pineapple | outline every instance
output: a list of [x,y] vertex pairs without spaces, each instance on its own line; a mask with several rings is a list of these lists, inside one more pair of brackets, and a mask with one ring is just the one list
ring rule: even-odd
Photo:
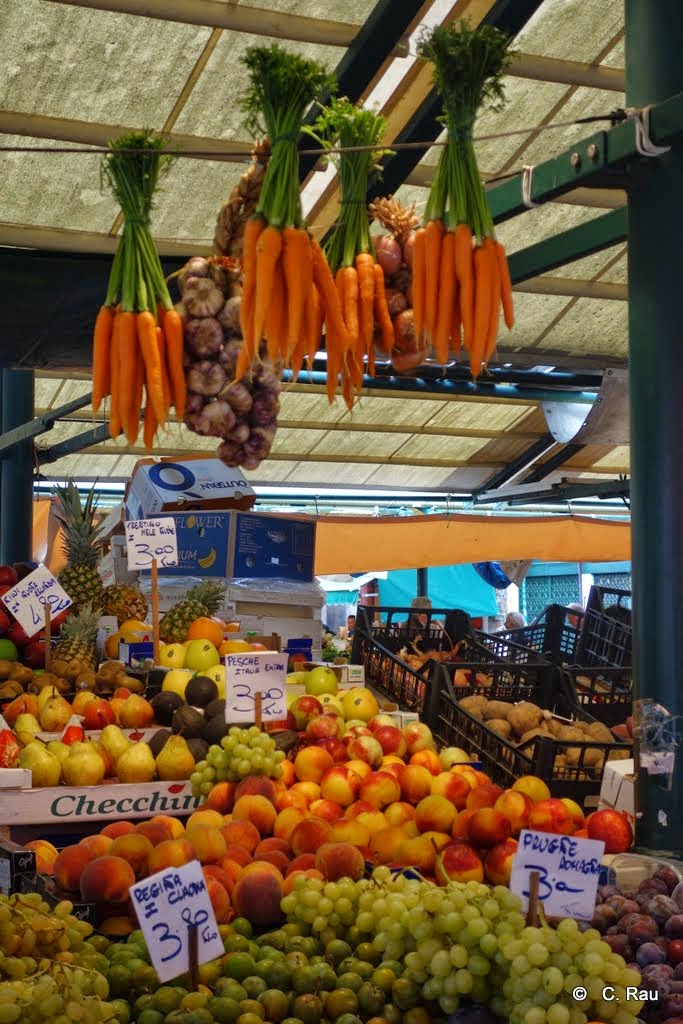
[[96,645],[100,608],[94,608],[89,604],[84,604],[77,613],[70,614],[62,626],[60,636],[52,652],[51,669],[55,674],[67,678],[73,678],[84,670],[94,670],[97,665],[97,654]]
[[166,643],[176,643],[183,642],[189,625],[197,618],[204,616],[211,616],[215,614],[220,606],[224,592],[223,586],[218,583],[202,582],[189,590],[181,602],[176,605],[163,615],[159,624],[161,640]]
[[70,481],[65,488],[55,487],[55,493],[59,506],[57,516],[64,530],[67,565],[59,574],[59,581],[72,600],[75,612],[88,603],[94,608],[100,608],[103,600],[103,582],[96,568],[99,558],[99,528],[93,524],[96,508],[94,504],[94,490],[91,490],[83,504],[77,487]]
[[133,586],[121,584],[117,584],[104,589],[102,608],[102,614],[116,616],[119,626],[127,620],[131,619],[145,622],[148,610],[148,602],[141,592]]

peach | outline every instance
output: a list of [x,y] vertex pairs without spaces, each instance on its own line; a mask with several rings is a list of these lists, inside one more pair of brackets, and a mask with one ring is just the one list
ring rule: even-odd
[[[437,831],[429,831],[422,833],[422,837],[429,840],[436,848],[439,852],[448,845],[453,843],[453,839],[451,835]],[[406,826],[409,830],[410,823]]]
[[515,781],[511,788],[515,791],[519,791],[524,793],[530,797],[533,802],[537,802],[549,799],[551,795],[547,784],[542,780],[535,776],[525,776]]
[[244,868],[240,877],[262,872],[266,872],[272,875],[282,883],[285,879],[282,873],[276,866],[265,860],[259,860],[251,863]]
[[113,839],[133,831],[135,827],[134,823],[124,820],[109,823],[101,829],[101,835],[108,836]]
[[406,766],[402,763],[388,762],[384,761],[380,767],[379,771],[391,773],[398,781]]
[[463,839],[468,840],[469,836],[469,824],[471,819],[475,812],[474,810],[468,810],[466,809],[459,812],[454,822],[451,830],[451,834],[454,839]]
[[226,888],[215,878],[211,876],[205,876],[205,882],[209,898],[218,924],[229,921],[231,909],[230,897]]
[[193,846],[196,855],[201,864],[218,862],[227,852],[227,843],[220,829],[209,825],[200,825],[186,828],[185,839]]
[[356,820],[365,825],[369,830],[371,834],[382,829],[387,827],[387,821],[383,813],[378,808],[374,808],[370,811],[365,811],[358,815]]
[[238,783],[235,791],[234,798],[235,803],[245,796],[257,796],[266,797],[274,806],[277,798],[277,792],[273,780],[265,776],[249,776]]
[[306,741],[313,742],[320,740],[339,739],[343,736],[345,727],[343,717],[337,713],[325,713],[310,720],[305,731],[305,737]]
[[462,842],[448,844],[440,853],[436,861],[436,877],[439,884],[448,885],[449,881],[464,882],[474,881],[483,883],[484,875],[484,866],[476,851],[469,844]]
[[489,782],[480,784],[473,789],[467,797],[466,804],[466,809],[471,810],[477,810],[484,807],[494,807],[497,800],[503,793],[502,788]]
[[92,851],[93,858],[102,856],[110,852],[110,849],[114,841],[111,837],[101,834],[87,836],[80,840],[79,845],[83,845]]
[[279,763],[282,773],[278,782],[283,784],[286,789],[290,788],[296,780],[296,775],[293,762],[287,759],[286,759]]
[[316,741],[316,745],[326,750],[332,758],[335,764],[347,763],[348,757],[345,743],[340,739],[325,739]]
[[476,788],[480,783],[480,781],[475,770],[468,766],[463,764],[456,764],[450,769],[448,774],[453,774],[465,778],[471,788]]
[[367,763],[373,769],[377,769],[381,764],[383,759],[384,753],[381,746],[372,734],[355,736],[348,745],[348,755],[350,760],[358,759]]
[[319,817],[332,823],[343,816],[343,807],[332,800],[322,798],[311,802],[309,806],[309,813],[316,817]]
[[389,826],[374,833],[367,844],[372,852],[372,860],[376,863],[387,864],[393,862],[397,849],[409,838],[402,827],[396,826]]
[[583,828],[586,819],[582,808],[574,801],[568,798],[561,798],[563,802],[569,811],[573,822],[576,828],[579,829]]
[[304,870],[297,870],[287,875],[283,885],[283,895],[289,894],[294,888],[296,881],[299,877],[310,878],[315,878],[323,880],[323,876],[321,872],[314,868],[310,869]]
[[517,834],[528,825],[528,818],[530,809],[533,805],[533,801],[523,792],[510,789],[505,791],[499,796],[494,805],[495,809],[503,813],[509,820],[512,834]]
[[292,704],[289,710],[294,717],[296,725],[296,729],[300,731],[305,729],[313,718],[322,715],[323,710],[323,706],[319,700],[311,695],[300,695]]
[[294,762],[295,775],[300,782],[310,781],[319,783],[323,775],[333,766],[334,762],[331,755],[321,747],[312,746],[302,749],[297,755]]
[[551,798],[539,801],[532,806],[529,812],[529,828],[538,831],[560,834],[572,834],[574,830],[574,823],[569,810],[561,799]]
[[400,765],[405,768],[405,762],[404,758],[399,756],[395,754],[390,753],[384,755],[382,763],[383,767],[387,765],[392,763]]
[[292,860],[289,866],[287,874],[290,874],[297,871],[301,871],[304,872],[315,867],[315,854],[311,853],[307,853],[298,856]]
[[429,839],[423,836],[419,836],[414,838],[406,839],[397,849],[394,855],[395,864],[414,867],[423,873],[432,873],[435,865],[436,851]]
[[347,807],[357,799],[362,780],[355,772],[349,770],[348,765],[339,764],[332,767],[325,772],[320,781],[320,789],[321,797],[326,800],[331,800],[342,807]]
[[358,776],[361,780],[367,777],[371,773],[372,769],[366,761],[357,759],[352,759],[346,762],[346,768]]
[[589,838],[605,842],[605,854],[611,854],[622,853],[628,851],[633,843],[633,834],[631,826],[625,815],[620,811],[608,808],[604,808],[592,813],[586,823],[586,829]]
[[436,776],[442,772],[442,767],[439,757],[433,749],[421,749],[411,755],[409,761],[409,765],[420,765],[424,767],[429,771],[431,775]]
[[415,809],[412,804],[402,801],[398,801],[389,805],[384,811],[385,816],[390,825],[399,826],[409,822],[414,822],[415,814]]
[[198,826],[212,826],[220,829],[224,824],[224,813],[217,810],[203,807],[191,814],[187,821],[186,830]]
[[307,809],[309,801],[301,792],[294,792],[290,790],[278,794],[275,807],[278,812],[290,807],[295,807],[303,810]]
[[406,740],[401,730],[394,725],[384,725],[374,731],[374,736],[382,748],[384,754],[394,754],[401,758],[407,753],[408,745]]
[[292,832],[290,839],[290,843],[293,853],[297,856],[306,853],[315,853],[321,845],[330,841],[332,829],[330,823],[321,819],[310,817],[299,823]]
[[434,751],[435,746],[431,730],[424,724],[420,722],[411,722],[403,728],[403,734],[406,741],[408,752],[411,755],[420,751],[427,750]]
[[246,820],[255,825],[261,836],[271,835],[277,814],[274,804],[264,796],[255,795],[240,797],[235,803],[232,816],[235,821]]
[[381,809],[396,801],[400,800],[401,794],[401,788],[398,780],[388,772],[378,771],[370,774],[361,784],[359,793],[361,800],[368,802]]
[[185,831],[185,826],[181,820],[168,815],[155,815],[151,820],[152,823],[163,825],[170,830],[172,839],[176,839],[182,837]]
[[442,772],[440,775],[431,777],[431,794],[441,796],[447,799],[459,810],[465,808],[467,798],[472,788],[469,782],[464,776],[451,773],[452,772]]
[[389,726],[396,727],[396,720],[387,714],[377,714],[367,722],[367,727],[373,735],[380,728]]
[[207,809],[214,810],[223,815],[232,811],[235,799],[235,791],[237,787],[236,782],[226,781],[222,781],[215,784],[206,798],[206,803]]
[[310,806],[311,801],[321,798],[321,792],[319,784],[312,780],[296,782],[290,791],[302,795]]
[[167,840],[152,848],[148,855],[147,865],[149,874],[153,874],[165,868],[180,867],[195,859],[195,851],[191,843],[186,838],[176,838],[171,840]]
[[365,870],[365,862],[359,850],[353,845],[346,843],[332,843],[323,844],[316,853],[316,867],[328,881],[335,881],[346,876],[356,881],[362,878]]
[[261,854],[253,863],[268,863],[277,869],[283,877],[287,874],[290,863],[290,859],[282,851],[276,850],[270,850]]
[[366,801],[358,800],[347,807],[344,813],[344,817],[351,818],[357,818],[362,813],[375,810],[376,808],[371,804]]
[[237,845],[243,847],[248,853],[252,854],[261,839],[260,833],[256,827],[251,821],[243,820],[235,820],[221,826],[221,832],[228,846]]
[[242,875],[236,883],[232,897],[235,910],[238,915],[245,918],[257,929],[276,928],[281,922],[283,917],[280,905],[283,893],[283,885],[276,876],[263,867],[261,870]]
[[469,840],[475,848],[490,848],[504,842],[511,835],[511,823],[504,813],[491,807],[484,807],[474,812],[469,824]]
[[306,812],[300,808],[294,807],[287,807],[278,813],[273,826],[273,836],[280,839],[288,844],[292,833],[295,827],[307,817]]
[[226,851],[223,858],[221,860],[227,857],[242,866],[248,865],[252,860],[252,855],[247,849],[242,846],[235,844],[230,844],[226,846]]
[[58,853],[58,849],[46,840],[42,839],[29,841],[25,844],[25,848],[34,852],[36,865],[36,873],[43,874],[52,875],[54,871],[54,866]]
[[165,824],[157,822],[149,821],[144,821],[135,827],[134,833],[144,836],[151,842],[153,846],[161,842],[169,840],[173,838],[171,831]]
[[232,883],[230,878],[219,865],[206,865],[202,867],[202,873],[205,879],[209,877],[213,877],[217,881],[229,892]]
[[231,894],[237,881],[243,872],[243,866],[225,855],[218,863],[218,865],[230,883],[228,890]]
[[426,767],[418,764],[412,764],[404,767],[399,777],[401,794],[401,800],[406,801],[411,804],[417,804],[423,799],[430,794],[433,776]]
[[369,845],[370,839],[370,830],[356,819],[351,819],[343,818],[332,824],[332,830],[330,840],[335,843],[342,842],[349,843],[358,847],[364,847]]
[[122,902],[128,899],[129,889],[135,885],[136,880],[134,871],[131,865],[121,857],[106,855],[92,860],[85,868],[80,878],[80,895],[83,900],[100,902]]
[[149,874],[148,865],[149,855],[155,847],[145,835],[134,832],[111,841],[109,853],[112,856],[120,857],[128,862],[135,873],[136,879],[140,879]]
[[283,853],[288,857],[291,853],[288,841],[280,837],[273,837],[262,839],[259,843],[254,852],[254,859],[259,859],[260,855],[264,853],[275,851]]
[[518,841],[509,837],[503,842],[491,848],[486,855],[484,863],[485,880],[492,885],[508,885],[511,876],[512,862],[518,847]]
[[79,845],[68,846],[61,850],[53,864],[53,873],[58,887],[68,892],[79,892],[80,879],[86,867],[95,859],[95,855],[85,846]]
[[415,822],[420,832],[425,832],[430,830],[449,833],[457,816],[457,810],[445,796],[431,795],[422,799],[415,809]]

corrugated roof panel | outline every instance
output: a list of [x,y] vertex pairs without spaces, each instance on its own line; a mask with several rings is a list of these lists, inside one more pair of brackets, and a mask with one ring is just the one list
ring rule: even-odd
[[246,166],[228,162],[184,158],[176,161],[162,180],[156,199],[151,225],[153,235],[164,238],[171,238],[195,241],[206,244],[207,256],[211,253],[217,215],[232,189],[244,172]]
[[433,427],[441,426],[452,428],[496,430],[510,430],[519,425],[534,407],[522,404],[499,405],[494,402],[468,401],[453,400],[447,403],[442,410],[432,417],[426,425]]
[[629,465],[630,459],[630,447],[626,445],[616,447],[608,454],[593,463],[593,467],[610,467],[614,466],[619,467]]
[[427,399],[411,399],[406,396],[390,398],[382,397],[371,392],[367,392],[362,395],[359,403],[355,406],[352,414],[346,414],[342,419],[342,423],[347,419],[368,424],[389,425],[393,424],[408,425],[417,428],[427,423],[444,405],[442,401]]
[[608,266],[619,254],[624,252],[625,247],[623,243],[619,243],[593,255],[565,264],[560,267],[542,274],[543,277],[562,277],[577,280],[588,280],[599,274],[599,279],[606,282],[622,280],[620,273],[616,268],[623,264],[625,275],[625,257],[612,268],[605,270]]
[[345,415],[346,409],[341,401],[329,402],[326,395],[303,393],[299,391],[289,390],[285,384],[280,396],[281,409],[279,418],[296,421],[336,422]]
[[454,462],[464,462],[471,458],[483,448],[487,443],[486,439],[463,437],[442,437],[430,435],[415,435],[406,442],[395,454],[401,458],[408,458],[450,460]]
[[[604,120],[593,124],[576,124],[561,128],[543,131],[524,149],[524,162],[530,164],[539,163],[566,149],[594,132],[610,128],[609,121]],[[625,95],[618,92],[582,87],[576,90],[562,107],[561,112],[554,120],[561,121],[569,121],[585,117],[605,115],[625,105]]]
[[240,0],[242,7],[254,6],[283,13],[289,13],[307,17],[327,19],[359,25],[365,21],[375,6],[375,0],[345,0],[345,4],[330,5],[329,0]]
[[49,407],[53,402],[62,384],[61,380],[54,378],[41,378],[36,375],[34,389],[34,406],[38,409],[44,409]]
[[[358,485],[365,483],[371,475],[375,467],[361,464],[347,464],[342,467],[337,463],[299,462],[285,478],[280,479],[289,486],[297,483],[306,484],[313,483],[328,487],[340,487]],[[405,479],[405,466],[403,476],[403,482],[400,486],[406,486]]]
[[358,431],[344,432],[336,430],[325,434],[310,454],[313,459],[321,455],[381,457],[390,457],[398,452],[405,443],[409,440],[411,435],[400,433],[376,433],[371,430],[364,432]]
[[558,322],[537,345],[540,350],[548,349],[579,354],[599,354],[625,358],[628,353],[628,303],[616,300],[599,301],[588,299],[578,299]]
[[280,455],[288,455],[299,456],[306,455],[325,436],[325,432],[320,430],[312,430],[288,429],[284,428],[277,431],[271,451]]
[[512,331],[503,330],[499,335],[499,345],[507,351],[527,351],[539,336],[563,310],[569,301],[567,297],[550,295],[528,294],[516,292],[514,296],[515,323]]
[[411,467],[386,465],[381,467],[374,467],[374,471],[366,482],[369,486],[378,487],[391,487],[412,489],[421,487],[430,488],[439,488],[447,485],[451,475],[448,471],[437,467],[423,467],[419,466]]
[[619,0],[604,0],[598,5],[585,4],[583,0],[545,0],[515,39],[515,47],[522,51],[556,58],[589,61],[594,60],[596,55],[623,26],[623,3]]

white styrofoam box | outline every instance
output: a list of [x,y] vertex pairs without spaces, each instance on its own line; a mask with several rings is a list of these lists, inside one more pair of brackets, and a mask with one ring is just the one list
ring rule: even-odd
[[[159,601],[159,610],[162,615],[183,600],[189,590],[203,581],[198,577],[168,577],[160,575],[158,583]],[[227,591],[230,580],[224,578],[211,581],[223,584],[226,588],[221,606],[217,610],[216,615],[227,621],[231,621],[236,618],[234,606],[229,599]],[[151,601],[151,579],[147,576],[140,576],[139,589]]]
[[251,612],[251,606],[260,606],[264,605],[277,606],[277,614],[306,616],[320,620],[320,612],[326,600],[326,593],[317,582],[305,583],[294,583],[276,578],[267,580],[262,579],[231,581],[228,591],[228,595],[238,612],[242,610],[246,613]]
[[259,635],[268,635],[276,632],[281,638],[282,644],[285,648],[290,640],[300,638],[310,638],[312,642],[312,654],[314,659],[320,659],[322,651],[322,639],[321,630],[315,620],[300,618],[281,618],[271,617],[267,614],[261,615],[249,614],[251,615],[239,615],[235,617],[240,623],[240,634],[243,635],[249,632],[254,632]]
[[622,811],[626,814],[632,824],[635,823],[635,787],[634,764],[633,758],[615,761],[609,761],[605,764],[598,805],[599,809],[610,808]]
[[98,571],[106,587],[116,584],[138,585],[138,573],[130,570],[128,566],[126,540],[125,536],[113,536],[111,540],[111,550],[100,560]]
[[5,790],[24,789],[31,786],[32,778],[32,774],[30,770],[17,768],[0,768],[0,789]]
[[65,787],[25,788],[5,791],[0,808],[0,825],[40,824],[53,825],[61,822],[110,820],[148,817],[158,814],[177,816],[189,815],[199,806],[200,798],[192,796],[191,783],[187,782],[156,782],[136,784],[107,783],[88,787]]

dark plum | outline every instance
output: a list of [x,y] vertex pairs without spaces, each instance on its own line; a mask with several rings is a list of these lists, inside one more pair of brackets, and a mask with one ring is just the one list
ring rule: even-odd
[[[592,927],[598,929],[601,933],[605,933],[609,927],[615,924],[618,918],[617,911],[608,903],[603,903],[595,908],[591,924]],[[614,900],[614,897],[609,898]]]
[[[636,946],[640,946],[644,943],[654,941],[657,937],[659,933],[658,927],[656,922],[653,918],[643,915],[634,915],[628,924],[626,933],[630,942]],[[628,919],[624,918],[620,925],[621,925]]]
[[666,997],[661,1007],[660,1013],[662,1018],[666,1020],[672,1017],[679,1017],[683,1016],[683,993],[676,993]]
[[683,961],[682,963],[677,964],[673,972],[673,976],[675,980],[683,980]]
[[607,928],[605,935],[615,935],[619,934],[619,929],[617,923]]
[[622,895],[619,889],[614,885],[604,885],[597,888],[598,896],[604,901],[613,896],[620,896]]
[[619,917],[625,916],[632,913],[640,913],[640,908],[638,904],[632,899],[628,899],[623,905],[619,914]]
[[665,866],[658,869],[653,876],[654,879],[662,880],[668,886],[668,894],[671,894],[679,883],[679,878],[677,873],[672,867]]
[[680,908],[670,897],[660,894],[653,897],[647,905],[646,909],[646,913],[650,915],[660,927],[664,927],[667,920],[671,917],[678,914]]
[[621,916],[623,906],[628,902],[625,896],[619,895],[612,895],[603,901],[604,905],[614,909],[618,916]]
[[626,934],[608,934],[604,936],[604,940],[611,948],[613,952],[627,959],[631,959],[632,955],[632,947],[630,946]]
[[665,964],[659,964],[645,967],[642,972],[642,979],[643,987],[646,988],[655,995],[660,1001],[668,996],[672,990],[673,981],[669,965]]
[[644,881],[639,885],[638,892],[642,893],[649,892],[654,894],[669,895],[669,889],[667,884],[664,880],[654,877]]
[[649,891],[644,892],[639,892],[634,895],[634,901],[638,906],[642,912],[647,905],[650,901],[652,897],[652,893]]
[[636,961],[641,969],[652,965],[663,964],[666,960],[666,951],[654,942],[645,942],[639,946],[636,952]]
[[671,916],[666,922],[664,928],[664,932],[667,937],[671,939],[683,939],[683,914],[678,913]]

